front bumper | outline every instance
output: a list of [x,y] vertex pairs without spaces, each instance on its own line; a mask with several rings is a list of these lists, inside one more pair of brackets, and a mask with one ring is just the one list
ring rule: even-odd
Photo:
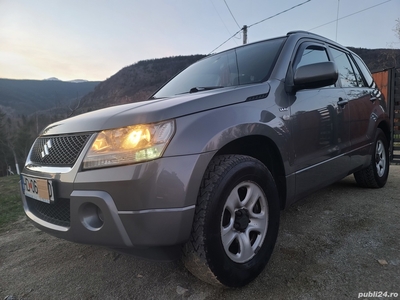
[[[203,154],[163,158],[149,162],[127,166],[85,171],[79,171],[73,168],[67,172],[61,173],[52,173],[50,168],[42,169],[25,167],[23,175],[53,180],[55,188],[55,200],[53,204],[42,203],[36,200],[26,197],[21,190],[24,208],[27,215],[37,227],[57,237],[74,242],[104,246],[112,248],[133,249],[145,249],[153,247],[168,247],[182,244],[186,242],[190,235],[199,186],[206,167],[213,154],[212,152]],[[61,223],[57,220],[59,211],[63,206],[67,213],[63,211]]]

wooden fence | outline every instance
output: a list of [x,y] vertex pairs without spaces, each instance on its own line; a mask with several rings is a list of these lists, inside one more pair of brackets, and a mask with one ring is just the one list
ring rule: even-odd
[[376,83],[384,95],[386,100],[387,106],[389,109],[389,113],[391,125],[391,139],[390,152],[391,162],[396,164],[400,164],[400,69],[391,68],[378,72],[372,74]]

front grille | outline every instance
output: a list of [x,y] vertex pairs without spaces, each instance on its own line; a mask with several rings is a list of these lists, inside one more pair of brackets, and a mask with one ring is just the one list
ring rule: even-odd
[[37,217],[49,223],[61,226],[68,227],[70,226],[70,200],[61,198],[57,199],[54,203],[48,204],[34,199],[26,196],[26,199],[30,212],[34,214]]
[[36,140],[31,153],[30,160],[32,162],[41,165],[64,166],[72,166],[76,161],[81,152],[85,146],[91,135],[92,134],[82,134],[80,135],[58,136],[41,137]]

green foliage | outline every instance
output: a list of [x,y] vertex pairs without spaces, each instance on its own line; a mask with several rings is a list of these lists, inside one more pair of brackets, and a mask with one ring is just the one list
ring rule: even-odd
[[19,183],[20,177],[16,175],[14,176],[0,177],[0,232],[4,230],[9,224],[16,221],[24,215],[22,203],[19,190]]

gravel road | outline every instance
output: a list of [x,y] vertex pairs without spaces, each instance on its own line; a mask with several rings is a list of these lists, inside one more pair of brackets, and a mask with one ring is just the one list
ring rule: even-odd
[[242,289],[220,289],[199,281],[188,272],[179,261],[166,263],[146,261],[130,256],[117,254],[102,248],[71,243],[53,237],[38,230],[25,218],[10,226],[9,230],[0,234],[0,299],[210,299],[358,299],[368,299],[368,292],[397,293],[400,300],[400,166],[392,166],[386,188],[376,190],[359,188],[351,176],[304,199],[281,213],[281,227],[276,247],[269,263],[263,273],[252,283]]

